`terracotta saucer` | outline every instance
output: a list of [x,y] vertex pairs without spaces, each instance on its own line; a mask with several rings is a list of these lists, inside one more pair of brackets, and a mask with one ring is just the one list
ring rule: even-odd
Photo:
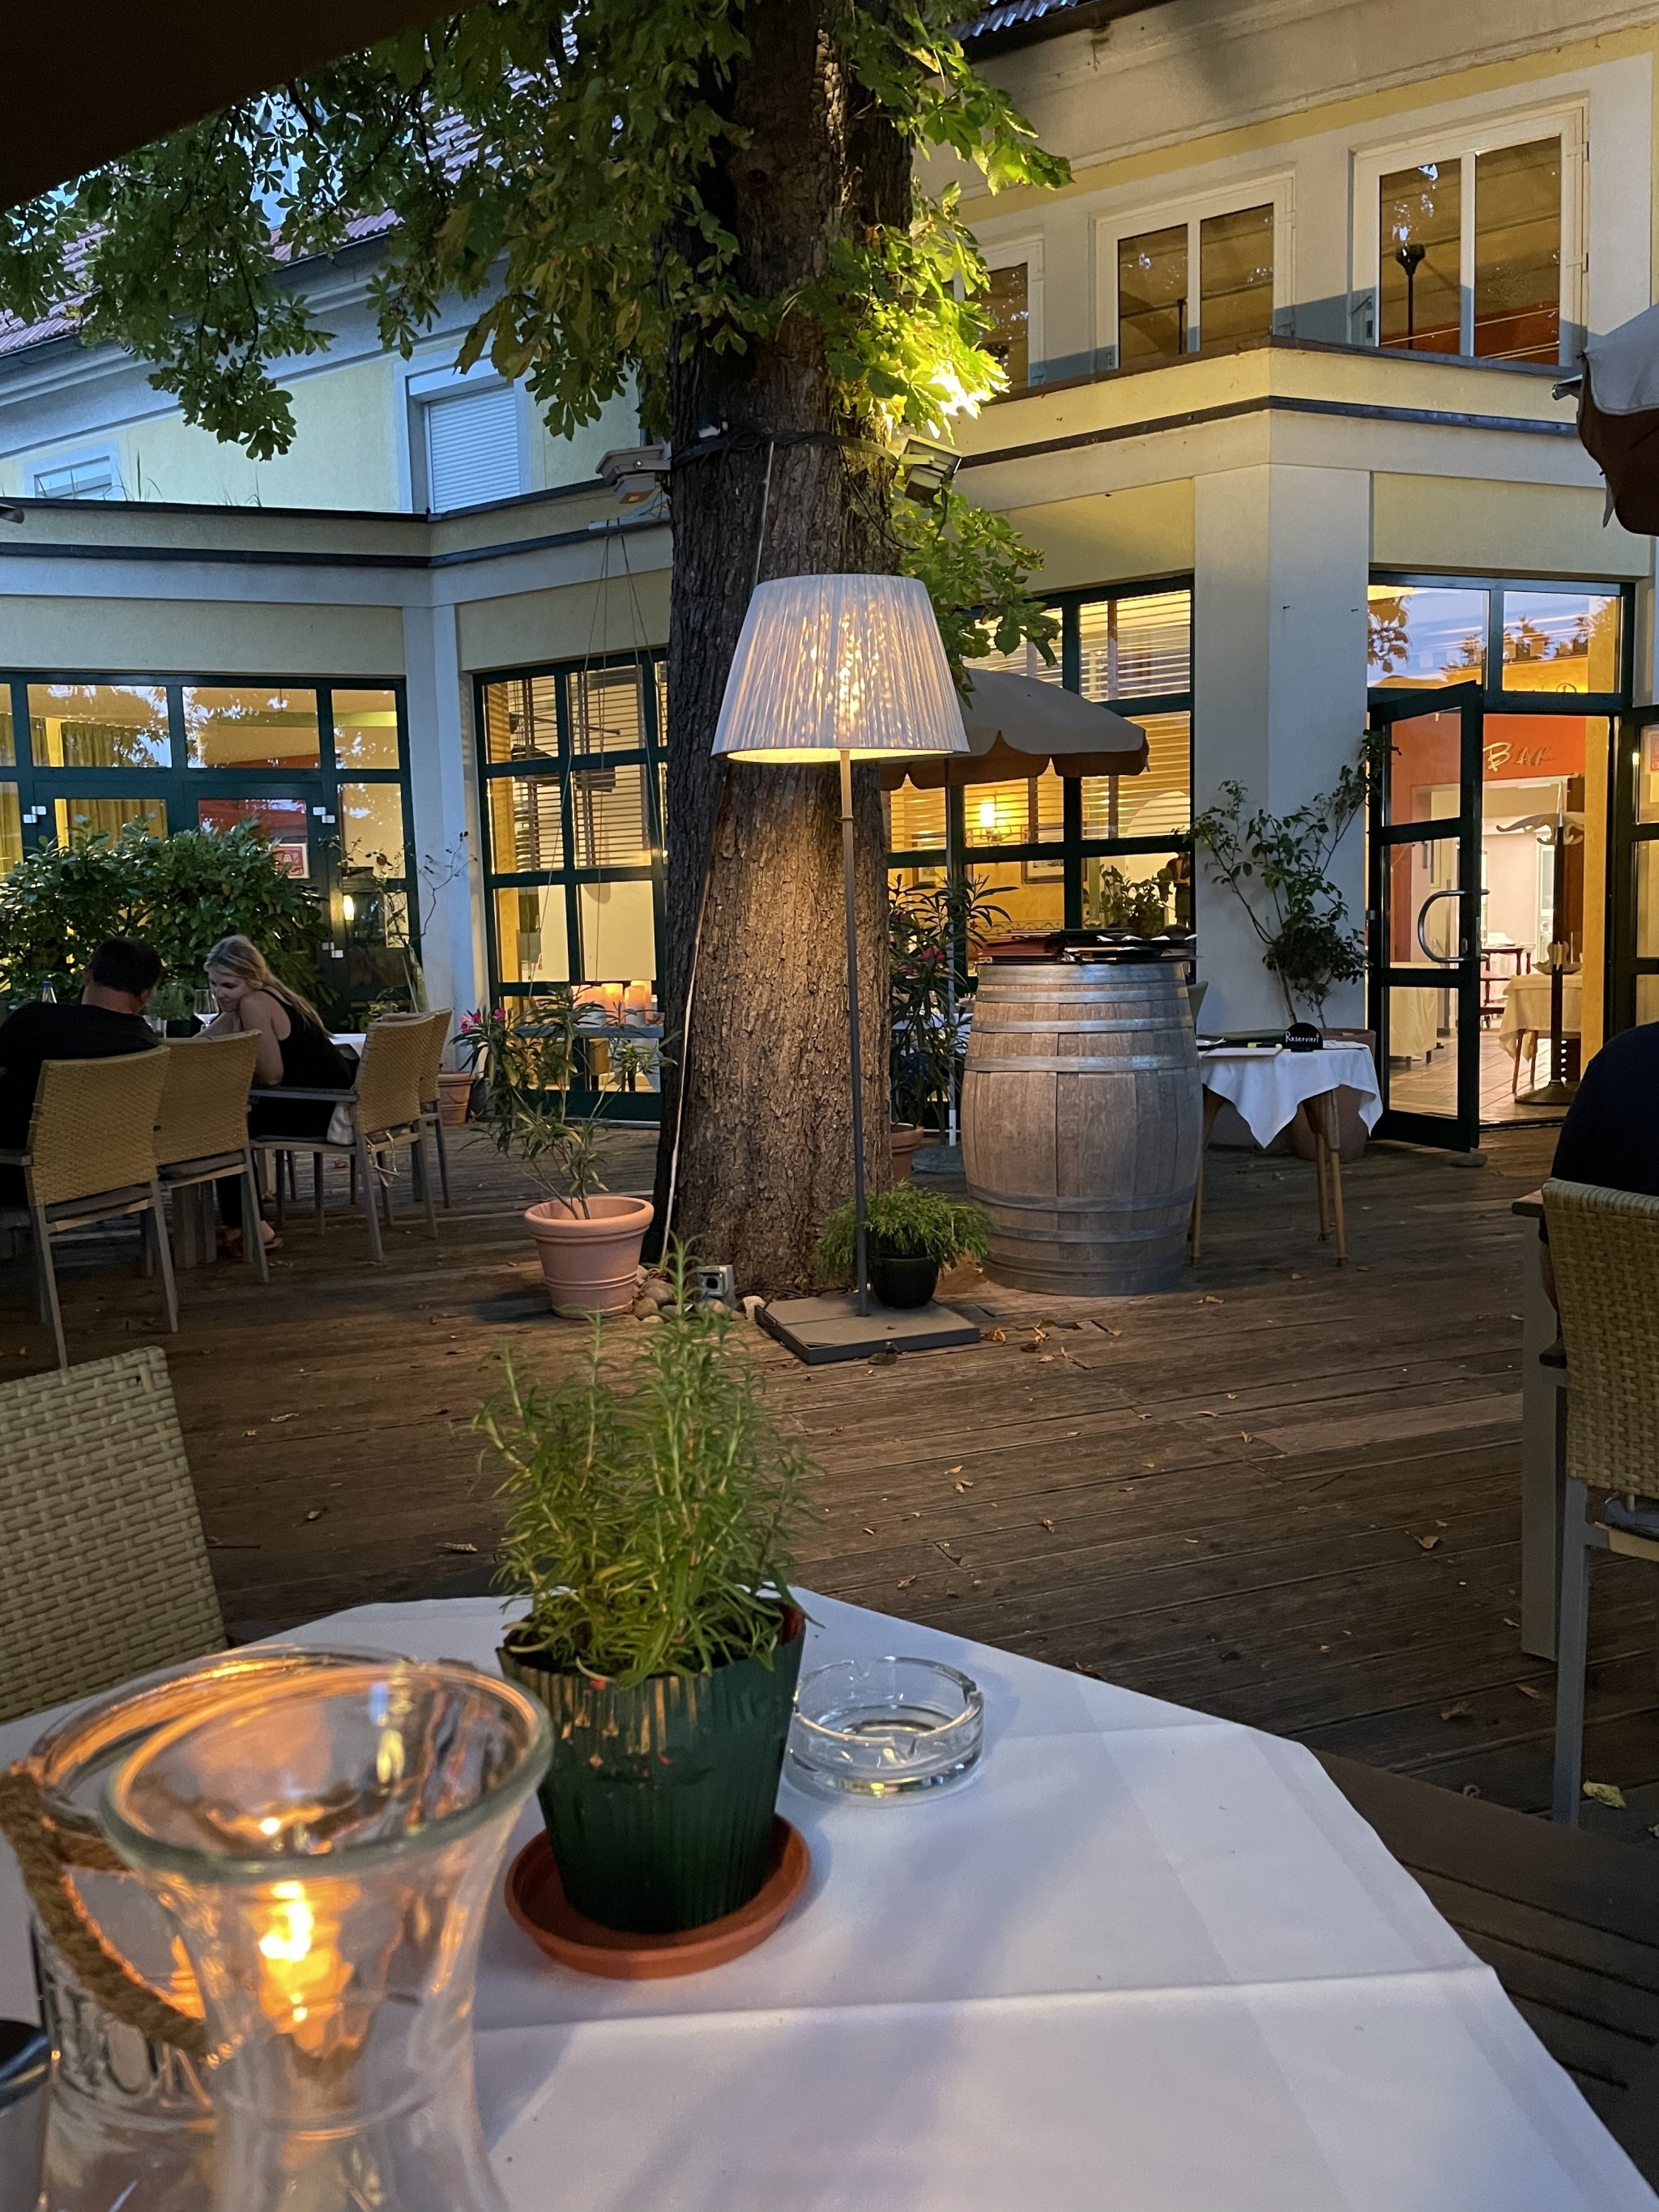
[[635,1979],[666,1978],[697,1972],[728,1962],[758,1947],[778,1926],[803,1891],[811,1871],[811,1854],[800,1832],[780,1815],[774,1815],[767,1878],[753,1899],[735,1911],[696,1928],[662,1934],[641,1934],[610,1929],[579,1913],[567,1900],[547,1837],[538,1834],[518,1854],[508,1872],[505,1897],[513,1918],[545,1953],[578,1972],[614,1978]]

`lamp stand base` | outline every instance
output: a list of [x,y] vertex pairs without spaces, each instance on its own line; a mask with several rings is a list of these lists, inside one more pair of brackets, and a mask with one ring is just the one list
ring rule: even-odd
[[890,1351],[897,1353],[934,1350],[979,1342],[980,1325],[937,1302],[913,1309],[888,1309],[872,1297],[868,1314],[859,1315],[854,1297],[849,1294],[775,1301],[757,1310],[757,1322],[806,1364],[819,1364],[866,1358]]

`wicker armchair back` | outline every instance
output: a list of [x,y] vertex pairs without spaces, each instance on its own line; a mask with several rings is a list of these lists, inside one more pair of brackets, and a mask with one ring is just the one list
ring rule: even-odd
[[41,1068],[28,1136],[30,1193],[35,1206],[50,1206],[134,1186],[149,1185],[157,1175],[155,1133],[167,1065],[167,1054],[158,1049],[99,1060],[47,1060]]
[[136,1674],[223,1647],[224,1632],[163,1352],[153,1346],[0,1385],[0,1551],[8,1570],[0,1578],[0,1722],[106,1688]]
[[1568,1477],[1601,1491],[1659,1496],[1659,1199],[1552,1179],[1543,1192],[1569,1375],[1566,1454]]
[[420,1081],[426,1054],[426,1023],[395,1018],[374,1023],[368,1030],[356,1084],[357,1125],[372,1139],[385,1130],[404,1127],[419,1121],[422,1103]]
[[156,1158],[161,1166],[242,1150],[247,1144],[248,1092],[255,1079],[259,1039],[255,1033],[178,1042],[165,1048],[166,1071],[155,1137]]

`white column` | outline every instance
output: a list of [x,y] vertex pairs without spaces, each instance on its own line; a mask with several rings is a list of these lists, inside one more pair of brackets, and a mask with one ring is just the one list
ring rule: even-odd
[[[459,658],[456,611],[453,605],[404,608],[404,621],[409,705],[410,771],[416,863],[425,872],[421,890],[423,965],[429,1005],[453,1006],[457,1018],[483,1002],[488,988],[477,811],[467,697]],[[453,880],[432,889],[457,860],[464,861]]]
[[[1370,483],[1366,473],[1268,464],[1197,477],[1194,485],[1194,811],[1209,806],[1229,778],[1245,787],[1247,812],[1261,805],[1282,816],[1331,787],[1344,763],[1354,760],[1365,721],[1365,600],[1370,549]],[[1201,1018],[1206,1030],[1280,1025],[1285,1018],[1282,994],[1261,961],[1261,946],[1232,891],[1208,878],[1202,853],[1194,856],[1200,975],[1210,983]],[[1364,926],[1364,824],[1354,823],[1331,871],[1347,900],[1353,926]],[[1358,1024],[1364,1000],[1362,984],[1334,990],[1325,1013],[1331,1026]]]

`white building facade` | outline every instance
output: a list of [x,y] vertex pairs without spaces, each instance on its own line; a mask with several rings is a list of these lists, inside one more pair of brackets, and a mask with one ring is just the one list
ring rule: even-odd
[[[1197,921],[1206,1026],[1236,1030],[1284,1018],[1245,917],[1188,851],[1187,824],[1229,779],[1281,814],[1329,787],[1370,718],[1395,726],[1388,809],[1336,863],[1355,921],[1370,914],[1370,978],[1333,994],[1327,1018],[1378,1031],[1397,1130],[1464,1146],[1504,1103],[1506,986],[1568,943],[1577,1050],[1659,1009],[1659,750],[1641,712],[1655,695],[1652,542],[1602,525],[1602,488],[1555,390],[1588,331],[1613,328],[1653,300],[1656,9],[1409,0],[1185,0],[1091,29],[1018,5],[988,64],[1075,173],[1066,191],[969,203],[991,264],[1011,394],[961,428],[961,486],[1039,546],[1064,624],[1058,679],[1118,704],[1149,730],[1146,775],[892,795],[895,872],[970,869],[1018,931],[1091,922],[1109,912],[1115,888],[1160,872]],[[372,239],[321,276],[336,346],[290,378],[301,431],[291,455],[261,468],[181,424],[133,363],[52,332],[0,334],[0,492],[24,517],[0,529],[0,851],[145,808],[172,826],[258,811],[330,900],[335,956],[365,989],[388,908],[409,910],[434,1002],[465,1007],[558,978],[648,990],[659,939],[668,532],[622,520],[592,475],[599,452],[638,435],[625,402],[575,441],[549,440],[513,386],[453,373],[453,330],[406,363],[381,355],[362,306]],[[1552,817],[1569,824],[1565,883],[1533,828]]]

